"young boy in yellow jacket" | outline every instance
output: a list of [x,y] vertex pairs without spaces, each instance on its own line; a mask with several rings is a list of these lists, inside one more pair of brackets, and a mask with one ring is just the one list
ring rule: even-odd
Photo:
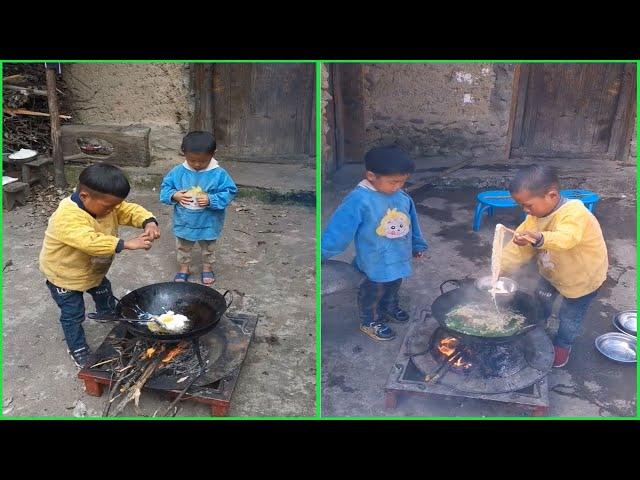
[[509,187],[512,198],[522,206],[527,216],[525,220],[516,230],[513,240],[503,249],[502,272],[508,273],[535,257],[541,278],[536,293],[544,321],[550,316],[553,303],[558,294],[563,298],[559,313],[559,329],[554,340],[555,357],[553,367],[564,367],[568,361],[572,346],[580,331],[581,325],[590,303],[607,277],[608,263],[607,249],[598,220],[579,200],[568,200],[559,194],[559,180],[553,167],[533,165],[518,171]]
[[[49,220],[39,260],[40,269],[47,279],[46,283],[54,300],[61,311],[60,321],[70,353],[79,369],[85,366],[91,353],[86,341],[82,323],[85,317],[84,291],[91,295],[96,305],[97,314],[89,314],[90,318],[113,316],[115,304],[110,283],[106,276],[115,254],[125,250],[150,249],[152,241],[160,236],[157,222],[152,213],[138,205],[124,201],[130,190],[130,186],[123,172],[115,166],[95,163],[81,172],[77,189],[70,197],[63,199]],[[144,229],[144,234],[126,241],[118,237],[118,225],[126,225]]]

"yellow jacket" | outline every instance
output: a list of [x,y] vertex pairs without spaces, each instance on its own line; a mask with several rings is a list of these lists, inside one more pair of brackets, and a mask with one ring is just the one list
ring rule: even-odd
[[544,241],[540,249],[529,245],[521,247],[510,241],[503,251],[502,266],[501,271],[507,274],[536,256],[539,273],[546,279],[566,298],[577,298],[591,293],[601,286],[606,279],[608,267],[608,253],[599,223],[593,214],[578,200],[570,200],[546,217],[539,218],[528,215],[523,223],[515,230],[519,232],[526,230],[543,233]]
[[144,221],[154,216],[153,214],[142,207],[132,203],[123,202],[105,217],[95,218],[76,204],[71,198],[64,198],[49,220],[39,260],[40,270],[53,285],[70,290],[85,291],[99,285],[109,270],[119,241],[118,225],[126,225],[141,228]]

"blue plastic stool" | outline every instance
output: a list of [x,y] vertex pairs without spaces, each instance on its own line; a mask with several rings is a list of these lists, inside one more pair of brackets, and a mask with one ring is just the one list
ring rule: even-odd
[[518,204],[512,198],[508,190],[496,190],[494,191],[487,191],[479,193],[476,198],[476,205],[473,223],[473,231],[479,231],[481,224],[483,214],[486,212],[489,217],[493,216],[494,208],[511,208],[518,207]]
[[[483,215],[486,211],[489,217],[493,216],[494,208],[513,208],[519,206],[512,198],[507,190],[496,190],[494,191],[487,191],[479,193],[476,198],[476,204],[473,222],[473,231],[479,231],[481,224]],[[600,199],[599,195],[592,191],[579,189],[573,189],[571,190],[560,190],[561,195],[568,199],[580,199],[593,214],[597,203]]]
[[600,199],[599,195],[592,191],[579,189],[575,189],[571,190],[560,190],[561,195],[569,199],[576,199],[581,200],[586,207],[593,213],[595,209],[597,203]]

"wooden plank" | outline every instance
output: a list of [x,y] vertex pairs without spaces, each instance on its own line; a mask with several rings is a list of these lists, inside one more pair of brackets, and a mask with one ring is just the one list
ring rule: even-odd
[[190,126],[190,131],[200,130],[213,133],[214,129],[213,82],[213,64],[207,63],[198,63],[193,65],[193,88],[195,95],[194,113],[191,119]]
[[520,64],[520,74],[518,80],[518,87],[516,107],[513,124],[514,125],[511,144],[511,151],[513,154],[513,149],[518,147],[523,144],[522,137],[522,133],[525,110],[526,110],[526,100],[531,66],[526,64]]
[[64,172],[64,159],[62,151],[60,122],[56,88],[56,71],[50,68],[46,68],[46,78],[48,97],[48,104],[50,115],[53,163],[54,167],[54,182],[57,188],[65,188],[67,184]]
[[333,92],[334,102],[335,127],[334,131],[335,135],[335,139],[336,165],[338,169],[343,165],[345,159],[344,156],[344,109],[342,92],[341,69],[343,64],[332,64],[333,76],[333,84],[334,88]]
[[341,85],[343,116],[344,148],[345,162],[362,163],[365,155],[365,131],[364,108],[364,68],[362,64],[341,64]]
[[625,64],[620,92],[619,96],[609,144],[608,148],[608,152],[613,154],[615,159],[619,161],[625,161],[629,159],[629,154],[630,144],[635,124],[636,105],[637,73],[635,64]]
[[435,179],[441,178],[447,176],[447,175],[465,167],[472,163],[477,159],[473,158],[467,158],[443,171],[435,175],[429,177],[420,182],[405,188],[405,192],[410,193],[419,189],[430,183]]
[[514,70],[514,74],[512,82],[512,91],[510,108],[509,121],[506,140],[505,151],[505,164],[510,159],[512,144],[513,139],[514,125],[516,118],[516,110],[518,102],[518,98],[520,89],[520,77],[522,69],[522,64],[517,64]]
[[13,84],[17,84],[22,82],[26,80],[26,78],[21,74],[15,74],[17,75],[12,75],[5,77],[2,78],[3,85]]

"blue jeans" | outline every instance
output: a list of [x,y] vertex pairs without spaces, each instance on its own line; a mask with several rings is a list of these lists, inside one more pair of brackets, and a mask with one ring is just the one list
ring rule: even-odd
[[374,282],[366,278],[360,285],[358,296],[358,300],[360,319],[362,325],[369,325],[374,322],[374,310],[392,310],[399,305],[399,290],[403,279],[387,282]]
[[[593,292],[584,296],[577,298],[563,298],[559,313],[559,328],[553,343],[556,346],[564,348],[570,348],[580,332],[583,320],[591,302],[596,296],[599,289]],[[559,293],[546,279],[542,278],[539,283],[536,289],[536,297],[539,307],[540,320],[545,322],[551,314],[553,303]]]
[[[82,324],[85,318],[85,305],[82,291],[74,291],[60,288],[46,281],[47,286],[51,293],[53,299],[61,310],[60,321],[67,345],[71,352],[88,346],[86,342],[85,336]],[[114,311],[116,303],[112,293],[111,284],[106,276],[98,286],[87,290],[95,302],[98,315],[110,314]]]

